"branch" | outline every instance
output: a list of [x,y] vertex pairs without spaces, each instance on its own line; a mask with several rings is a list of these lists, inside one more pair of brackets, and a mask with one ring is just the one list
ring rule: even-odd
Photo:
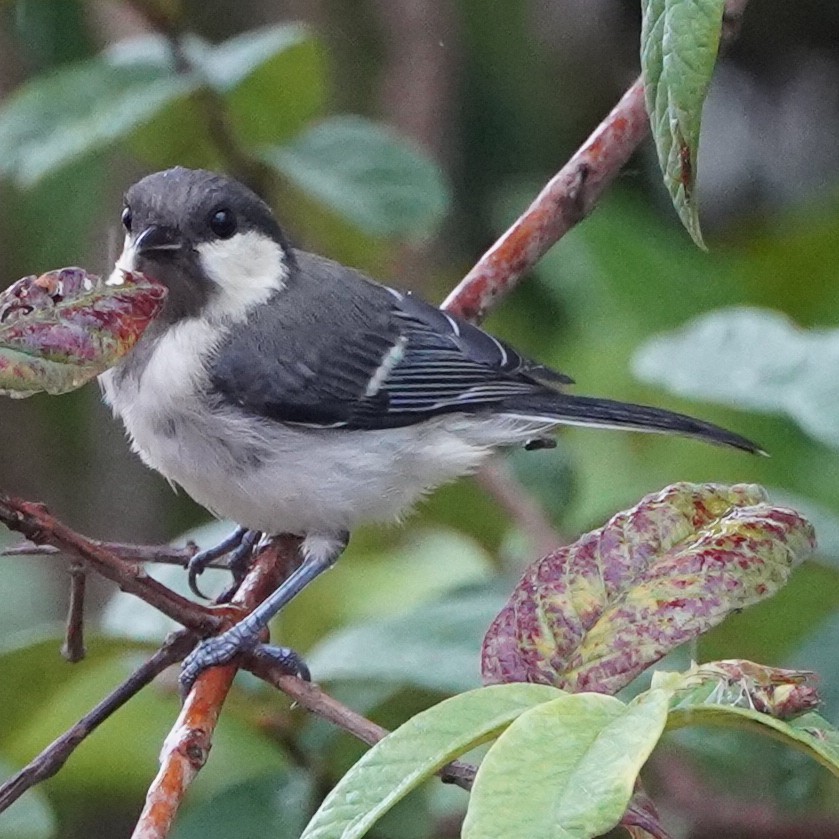
[[[354,711],[323,691],[317,684],[304,681],[296,676],[287,674],[275,665],[268,664],[262,657],[248,656],[242,664],[245,668],[286,694],[298,704],[314,714],[330,722],[365,743],[371,746],[383,739],[389,731]],[[455,784],[466,790],[471,790],[477,767],[457,761],[452,761],[437,772],[445,782]]]
[[69,569],[71,585],[70,590],[70,596],[65,633],[65,640],[61,650],[61,654],[69,663],[76,663],[82,660],[86,653],[84,641],[84,604],[86,588],[86,571],[83,565],[74,562]]
[[[649,132],[649,119],[645,108],[643,79],[639,77],[612,110],[569,161],[543,189],[530,206],[484,255],[445,300],[441,308],[473,321],[481,321],[492,307],[517,286],[521,279],[560,238],[590,213],[597,201]],[[737,37],[748,0],[726,0],[720,49],[725,49]]]
[[54,741],[26,766],[0,785],[0,812],[4,811],[28,789],[56,774],[62,767],[78,745],[104,721],[147,685],[160,673],[172,664],[183,659],[194,645],[195,639],[191,632],[181,631],[169,636],[161,648],[153,656],[107,696],[71,728]]
[[[148,791],[144,808],[132,835],[133,839],[164,839],[170,831],[184,794],[206,761],[211,745],[212,737],[223,705],[239,666],[235,663],[208,668],[196,680],[173,727],[164,743],[160,758],[160,769]],[[295,537],[280,536],[258,554],[250,571],[232,600],[232,605],[247,612],[251,611],[274,590],[299,562],[299,540]]]
[[441,308],[473,321],[481,321],[489,310],[518,285],[523,275],[570,229],[589,214],[600,197],[650,130],[645,106],[643,83],[639,77],[616,106],[569,161],[545,187],[530,206],[485,254],[446,299]]
[[[180,566],[186,568],[190,559],[198,550],[197,544],[190,541],[183,547],[175,547],[168,545],[137,545],[128,543],[104,541],[90,539],[89,542],[116,555],[122,560],[130,563],[145,562]],[[0,556],[50,556],[62,554],[62,550],[51,545],[39,545],[25,541],[0,551]],[[207,567],[225,569],[224,563],[220,560],[207,565]]]
[[208,635],[221,629],[223,619],[205,608],[188,600],[157,581],[147,576],[142,566],[127,562],[100,545],[77,533],[53,517],[43,505],[16,499],[0,491],[0,522],[10,529],[21,533],[33,543],[51,545],[80,559],[119,586],[123,590],[140,598],[172,619],[201,635]]

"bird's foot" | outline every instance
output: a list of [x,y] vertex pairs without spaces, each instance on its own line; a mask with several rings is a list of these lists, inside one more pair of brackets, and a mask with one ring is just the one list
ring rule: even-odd
[[[301,546],[302,563],[287,577],[285,581],[249,614],[228,630],[216,637],[202,641],[184,662],[180,679],[181,688],[184,693],[188,692],[198,675],[206,668],[227,663],[239,653],[256,650],[271,619],[311,582],[333,565],[345,548],[350,534],[345,532],[326,536],[308,535]],[[295,651],[280,648],[280,654],[273,657],[274,662],[284,663],[293,671],[305,678],[309,672]]]
[[240,581],[245,572],[254,548],[259,541],[262,535],[259,531],[249,530],[243,527],[239,527],[217,545],[194,555],[187,564],[189,588],[195,595],[204,599],[208,599],[199,588],[197,584],[197,579],[209,565],[213,561],[222,557],[228,555],[227,567],[233,574],[236,581]]
[[221,635],[201,641],[184,661],[179,678],[179,685],[182,697],[186,697],[200,674],[209,667],[228,664],[237,655],[243,652],[252,652],[258,658],[269,664],[279,666],[288,673],[307,681],[311,681],[311,675],[308,667],[302,657],[293,649],[286,647],[255,643],[251,637],[242,632],[237,632],[238,624]]

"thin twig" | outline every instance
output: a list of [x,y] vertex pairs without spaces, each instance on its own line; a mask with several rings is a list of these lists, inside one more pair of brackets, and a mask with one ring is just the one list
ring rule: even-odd
[[[198,546],[191,541],[181,548],[168,545],[138,545],[127,543],[96,540],[90,539],[90,543],[111,552],[123,560],[132,563],[150,563],[180,566],[186,568],[190,560],[198,550]],[[48,545],[40,545],[25,541],[0,551],[0,556],[51,556],[64,553],[58,548]],[[206,567],[223,569],[226,567],[222,559],[210,564]]]
[[[265,659],[255,656],[246,656],[242,666],[283,692],[298,704],[317,716],[330,722],[368,745],[373,745],[389,734],[388,730],[361,715],[323,691],[317,684],[305,681],[294,675],[290,675],[277,666],[267,663]],[[467,790],[471,789],[476,771],[475,767],[455,760],[437,772],[445,782],[455,784]]]
[[10,529],[21,533],[32,542],[39,544],[49,544],[82,560],[107,578],[118,584],[121,589],[140,598],[172,619],[201,635],[207,635],[219,630],[223,624],[223,618],[188,600],[147,575],[141,565],[124,561],[120,557],[72,530],[50,514],[43,505],[16,499],[0,491],[0,522]]
[[484,466],[475,476],[477,482],[510,516],[521,531],[526,536],[537,556],[547,555],[566,542],[554,527],[540,502],[514,475],[507,464],[496,459]]
[[74,562],[69,568],[71,587],[65,633],[65,640],[61,648],[61,656],[71,663],[76,663],[82,660],[86,653],[84,641],[84,605],[86,585],[86,571],[83,565]]
[[[223,705],[239,666],[238,661],[230,664],[206,669],[197,678],[172,729],[166,739],[160,757],[160,768],[147,793],[145,804],[131,839],[164,839],[170,831],[184,794],[205,762],[211,746],[212,737]],[[299,539],[292,537],[279,537],[258,554],[251,569],[232,600],[232,606],[250,612],[271,593],[299,562]]]
[[81,742],[112,714],[168,667],[184,658],[195,643],[195,635],[186,631],[180,631],[170,635],[159,650],[72,727],[59,737],[17,773],[0,785],[0,812],[4,811],[27,790],[42,781],[56,774]]

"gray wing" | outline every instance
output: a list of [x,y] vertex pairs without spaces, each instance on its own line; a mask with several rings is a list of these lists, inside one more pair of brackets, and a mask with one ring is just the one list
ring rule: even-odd
[[544,394],[571,379],[527,359],[495,337],[414,297],[375,283],[355,271],[310,254],[295,251],[298,264],[286,287],[264,306],[220,348],[210,371],[214,391],[256,415],[276,421],[356,429],[377,429],[408,425],[443,413],[480,411],[518,396]]

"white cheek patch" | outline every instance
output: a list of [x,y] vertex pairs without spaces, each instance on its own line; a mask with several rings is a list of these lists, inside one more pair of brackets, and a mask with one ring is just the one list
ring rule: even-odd
[[130,236],[126,235],[124,241],[123,250],[105,284],[109,286],[119,286],[124,284],[125,280],[125,274],[130,273],[136,270],[136,251],[132,240]]
[[285,250],[272,239],[255,231],[234,234],[230,239],[201,243],[196,248],[202,270],[218,287],[220,292],[210,304],[207,315],[237,320],[243,319],[252,308],[265,302],[274,292],[283,288],[288,272]]

